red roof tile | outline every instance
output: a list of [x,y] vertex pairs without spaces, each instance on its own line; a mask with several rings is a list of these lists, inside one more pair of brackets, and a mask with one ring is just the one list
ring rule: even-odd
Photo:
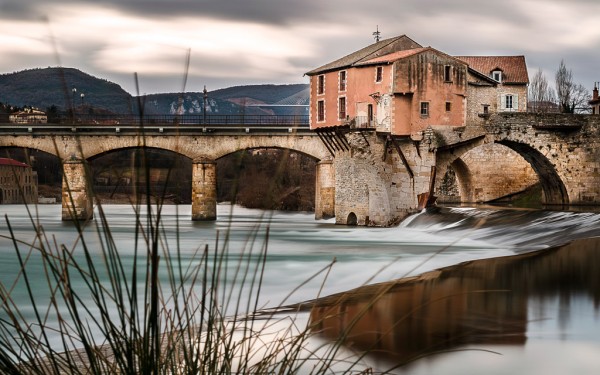
[[522,56],[457,56],[455,57],[465,62],[473,69],[484,75],[489,77],[492,71],[499,69],[501,69],[503,73],[503,78],[501,82],[511,84],[527,84],[529,82],[525,57],[521,55]]
[[3,165],[7,166],[7,165],[19,167],[30,167],[30,166],[26,164],[13,159],[5,158],[0,158],[0,166]]

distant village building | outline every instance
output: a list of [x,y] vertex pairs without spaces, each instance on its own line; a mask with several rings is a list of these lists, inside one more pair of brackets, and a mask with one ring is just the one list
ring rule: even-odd
[[589,101],[589,105],[591,106],[592,110],[592,114],[600,114],[600,105],[599,90],[598,85],[599,84],[595,83],[593,91],[592,100]]
[[423,47],[405,35],[383,40],[306,73],[310,78],[310,129],[345,125],[374,128],[378,131],[400,136],[416,135],[429,126],[462,126],[483,121],[491,113],[507,111],[526,111],[528,76],[524,56],[468,56],[454,57],[430,47]]
[[12,159],[4,158],[0,158],[0,204],[36,203],[38,194],[37,189],[37,174],[29,165]]
[[47,123],[47,117],[46,113],[38,110],[32,109],[26,109],[26,110],[10,114],[9,119],[9,123],[24,124],[34,124]]

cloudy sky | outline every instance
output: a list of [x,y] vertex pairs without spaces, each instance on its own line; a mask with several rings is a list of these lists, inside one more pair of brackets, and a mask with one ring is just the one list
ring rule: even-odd
[[[531,76],[540,67],[551,81],[562,58],[573,72],[575,82],[584,84],[591,92],[594,81],[600,81],[600,0],[453,0],[379,0],[375,1],[355,0],[0,0],[0,73],[9,73],[31,68],[54,66],[74,67],[92,75],[115,82],[132,94],[136,93],[134,72],[138,72],[140,93],[200,91],[205,84],[209,90],[237,85],[260,83],[307,83],[303,73],[374,42],[372,34],[377,25],[383,38],[405,34],[425,46],[430,46],[452,55],[525,55]],[[184,79],[188,52],[190,57],[187,80]]]

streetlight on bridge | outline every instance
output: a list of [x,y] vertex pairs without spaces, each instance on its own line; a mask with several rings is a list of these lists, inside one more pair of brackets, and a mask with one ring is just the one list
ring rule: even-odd
[[203,96],[204,103],[203,108],[203,123],[206,124],[206,111],[208,95],[207,92],[206,85],[204,85]]

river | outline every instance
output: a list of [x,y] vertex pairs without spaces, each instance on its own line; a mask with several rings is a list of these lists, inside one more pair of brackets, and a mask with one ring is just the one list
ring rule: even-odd
[[[182,264],[190,261],[206,247],[230,254],[225,267],[233,274],[240,269],[239,260],[247,256],[257,263],[262,249],[267,247],[261,291],[258,308],[267,308],[306,301],[370,285],[417,275],[469,261],[511,256],[524,257],[529,253],[572,243],[569,251],[583,255],[583,262],[575,263],[575,271],[562,275],[562,270],[572,263],[568,256],[536,266],[518,258],[508,265],[468,263],[487,271],[478,273],[469,268],[448,271],[454,281],[424,292],[418,284],[408,286],[412,296],[418,288],[420,298],[447,288],[448,295],[472,293],[464,287],[468,284],[478,290],[513,290],[520,293],[486,293],[485,301],[471,299],[457,302],[448,301],[438,313],[419,314],[430,323],[412,324],[404,329],[416,331],[409,335],[393,324],[387,328],[385,319],[372,317],[365,321],[369,328],[393,332],[390,347],[376,343],[385,355],[374,355],[371,364],[376,368],[390,368],[410,357],[411,350],[424,357],[394,371],[409,374],[559,374],[563,373],[594,374],[600,369],[600,286],[595,255],[600,249],[594,238],[600,234],[600,215],[596,213],[505,209],[486,207],[473,208],[447,207],[438,208],[412,216],[395,228],[372,228],[337,226],[332,219],[315,221],[312,213],[270,212],[220,204],[216,222],[191,222],[191,206],[164,206],[161,213],[162,249],[179,250]],[[35,254],[26,244],[35,237],[31,218],[22,205],[3,205],[0,209],[4,215],[0,227],[0,280],[6,289],[13,288],[11,296],[26,314],[31,314],[28,297],[19,282],[12,288],[20,269],[9,232],[7,218],[23,254],[31,253],[27,267],[36,272],[39,268],[39,280],[32,280],[36,286],[44,283],[43,272]],[[106,205],[104,211],[116,246],[125,264],[132,264],[136,241],[135,236],[136,222],[133,208],[125,205]],[[40,205],[31,212],[35,222],[43,228],[50,244],[64,244],[76,254],[82,245],[72,223],[60,221],[60,205]],[[84,240],[89,249],[101,249],[105,237],[98,231],[99,219],[94,219],[85,230]],[[459,340],[429,336],[432,325],[441,319],[451,319],[454,323],[446,325],[446,331],[464,338]],[[376,309],[401,312],[406,297],[397,297],[392,289],[387,295],[388,305]],[[478,320],[476,338],[466,337],[466,331],[473,331],[472,317],[466,311],[476,311],[480,319],[485,314],[485,325]],[[447,345],[403,346],[398,341],[443,340]],[[322,339],[335,338],[336,330],[324,329]],[[34,287],[39,299],[44,299],[44,287]],[[225,307],[229,313],[242,312],[232,304]],[[490,333],[497,327],[502,328],[502,335]],[[543,278],[543,274],[557,274],[559,278]],[[357,293],[371,294],[367,286]],[[529,286],[527,280],[542,280]],[[324,308],[340,308],[329,303]],[[348,343],[356,349],[361,349],[360,345]],[[493,279],[500,284],[486,283]],[[345,304],[344,311],[353,311]]]

